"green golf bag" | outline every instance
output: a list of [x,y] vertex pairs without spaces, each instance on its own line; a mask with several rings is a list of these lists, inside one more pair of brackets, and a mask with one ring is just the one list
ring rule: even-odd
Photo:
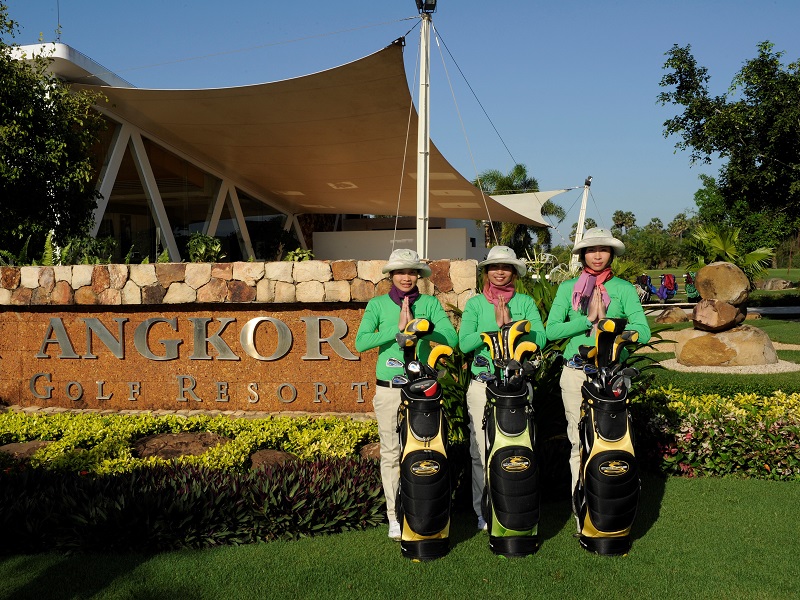
[[417,338],[431,332],[432,326],[427,320],[417,319],[409,324],[404,332],[398,335],[398,341],[405,350],[405,381],[401,382],[401,401],[398,413],[398,428],[400,440],[400,482],[397,501],[397,518],[401,528],[401,555],[413,560],[432,560],[446,555],[449,550],[449,539],[451,496],[451,479],[448,461],[448,425],[442,406],[443,394],[434,365],[439,358],[453,352],[449,346],[436,346],[430,356],[427,364],[418,361],[414,350]]
[[578,425],[580,444],[580,471],[573,497],[573,507],[579,523],[581,546],[589,551],[604,555],[626,554],[632,546],[630,534],[637,510],[641,486],[638,466],[634,450],[628,395],[631,378],[639,374],[636,369],[626,367],[620,363],[621,347],[638,339],[637,331],[625,330],[626,319],[603,319],[598,324],[595,347],[582,347],[580,357],[576,356],[573,360],[583,360],[588,379],[582,386],[581,418]]
[[527,363],[525,359],[536,350],[536,345],[531,342],[514,343],[519,336],[530,331],[530,322],[519,321],[506,326],[499,332],[482,334],[489,348],[495,368],[495,375],[487,378],[487,399],[483,421],[486,449],[485,487],[482,502],[482,512],[487,525],[490,549],[496,554],[511,557],[532,555],[538,550],[538,527],[540,507],[539,472],[535,449],[536,439],[532,401],[532,389],[523,372],[523,365]]

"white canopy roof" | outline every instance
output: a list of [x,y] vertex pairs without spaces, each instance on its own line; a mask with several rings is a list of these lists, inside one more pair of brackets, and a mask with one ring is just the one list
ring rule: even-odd
[[[400,43],[395,43],[365,58],[320,73],[272,83],[217,89],[165,90],[74,84],[78,88],[100,91],[109,99],[101,108],[112,117],[116,114],[141,130],[204,163],[287,213],[332,213],[394,215],[398,210],[401,216],[416,215],[416,148],[417,116],[408,87]],[[563,191],[506,196],[496,201],[487,196],[488,212],[479,190],[457,172],[431,143],[430,176],[430,216],[516,222],[545,227],[540,212],[542,197]],[[536,203],[526,205],[532,195]]]

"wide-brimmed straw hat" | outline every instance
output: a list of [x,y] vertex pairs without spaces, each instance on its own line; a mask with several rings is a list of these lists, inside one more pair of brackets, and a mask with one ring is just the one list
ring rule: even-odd
[[427,277],[431,275],[431,268],[426,264],[421,262],[416,251],[409,249],[397,249],[392,252],[387,263],[382,269],[382,273],[389,273],[396,270],[411,269],[416,269],[419,273],[420,277]]
[[506,246],[494,246],[489,251],[485,260],[479,263],[478,266],[481,269],[493,264],[505,264],[512,265],[516,270],[517,274],[521,277],[525,275],[527,271],[527,266],[525,261],[517,258],[513,249]]
[[623,242],[614,237],[610,230],[603,228],[592,228],[586,231],[582,239],[573,246],[572,254],[580,254],[581,249],[598,246],[608,246],[613,250],[614,256],[620,256],[624,254],[625,250],[625,246]]

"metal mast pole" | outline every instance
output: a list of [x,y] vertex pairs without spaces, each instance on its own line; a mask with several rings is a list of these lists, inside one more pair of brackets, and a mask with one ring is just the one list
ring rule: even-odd
[[[588,198],[588,194],[592,179],[592,177],[588,176],[585,181],[581,204],[574,242],[576,244],[581,241],[584,233],[584,227],[586,207]],[[570,263],[570,272],[574,272],[580,267],[579,255],[573,254]]]
[[417,186],[417,252],[421,260],[428,257],[429,188],[430,130],[430,36],[431,14],[423,12],[420,16],[422,20],[421,24],[420,73],[418,133]]

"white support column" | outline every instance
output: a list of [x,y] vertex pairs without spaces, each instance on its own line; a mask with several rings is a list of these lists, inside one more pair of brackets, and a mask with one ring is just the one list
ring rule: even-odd
[[223,208],[229,192],[233,187],[227,179],[222,180],[222,181],[211,209],[209,217],[204,225],[203,234],[211,236],[215,236],[218,227],[221,214]]
[[430,123],[430,32],[431,18],[430,14],[422,13],[421,18],[420,81],[419,94],[417,180],[417,252],[421,260],[428,257],[429,194]]
[[138,132],[133,132],[131,136],[131,148],[133,158],[154,218],[163,235],[166,248],[172,262],[180,262],[181,258],[158,187],[141,136]]
[[245,251],[248,257],[254,260],[255,256],[245,218],[242,212],[241,207],[236,188],[232,185],[230,192],[230,199],[232,211],[234,219],[234,223],[238,230],[245,247]]
[[102,194],[93,213],[94,223],[91,235],[96,238],[98,232],[110,198],[117,175],[131,136],[132,128],[126,123],[117,126],[104,164],[101,170],[96,189]]
[[[590,175],[585,181],[584,190],[582,196],[582,200],[576,230],[574,245],[581,241],[584,233],[585,215],[589,189],[591,184],[592,178]],[[570,264],[570,272],[577,272],[580,266],[579,256],[575,254],[572,254]]]

